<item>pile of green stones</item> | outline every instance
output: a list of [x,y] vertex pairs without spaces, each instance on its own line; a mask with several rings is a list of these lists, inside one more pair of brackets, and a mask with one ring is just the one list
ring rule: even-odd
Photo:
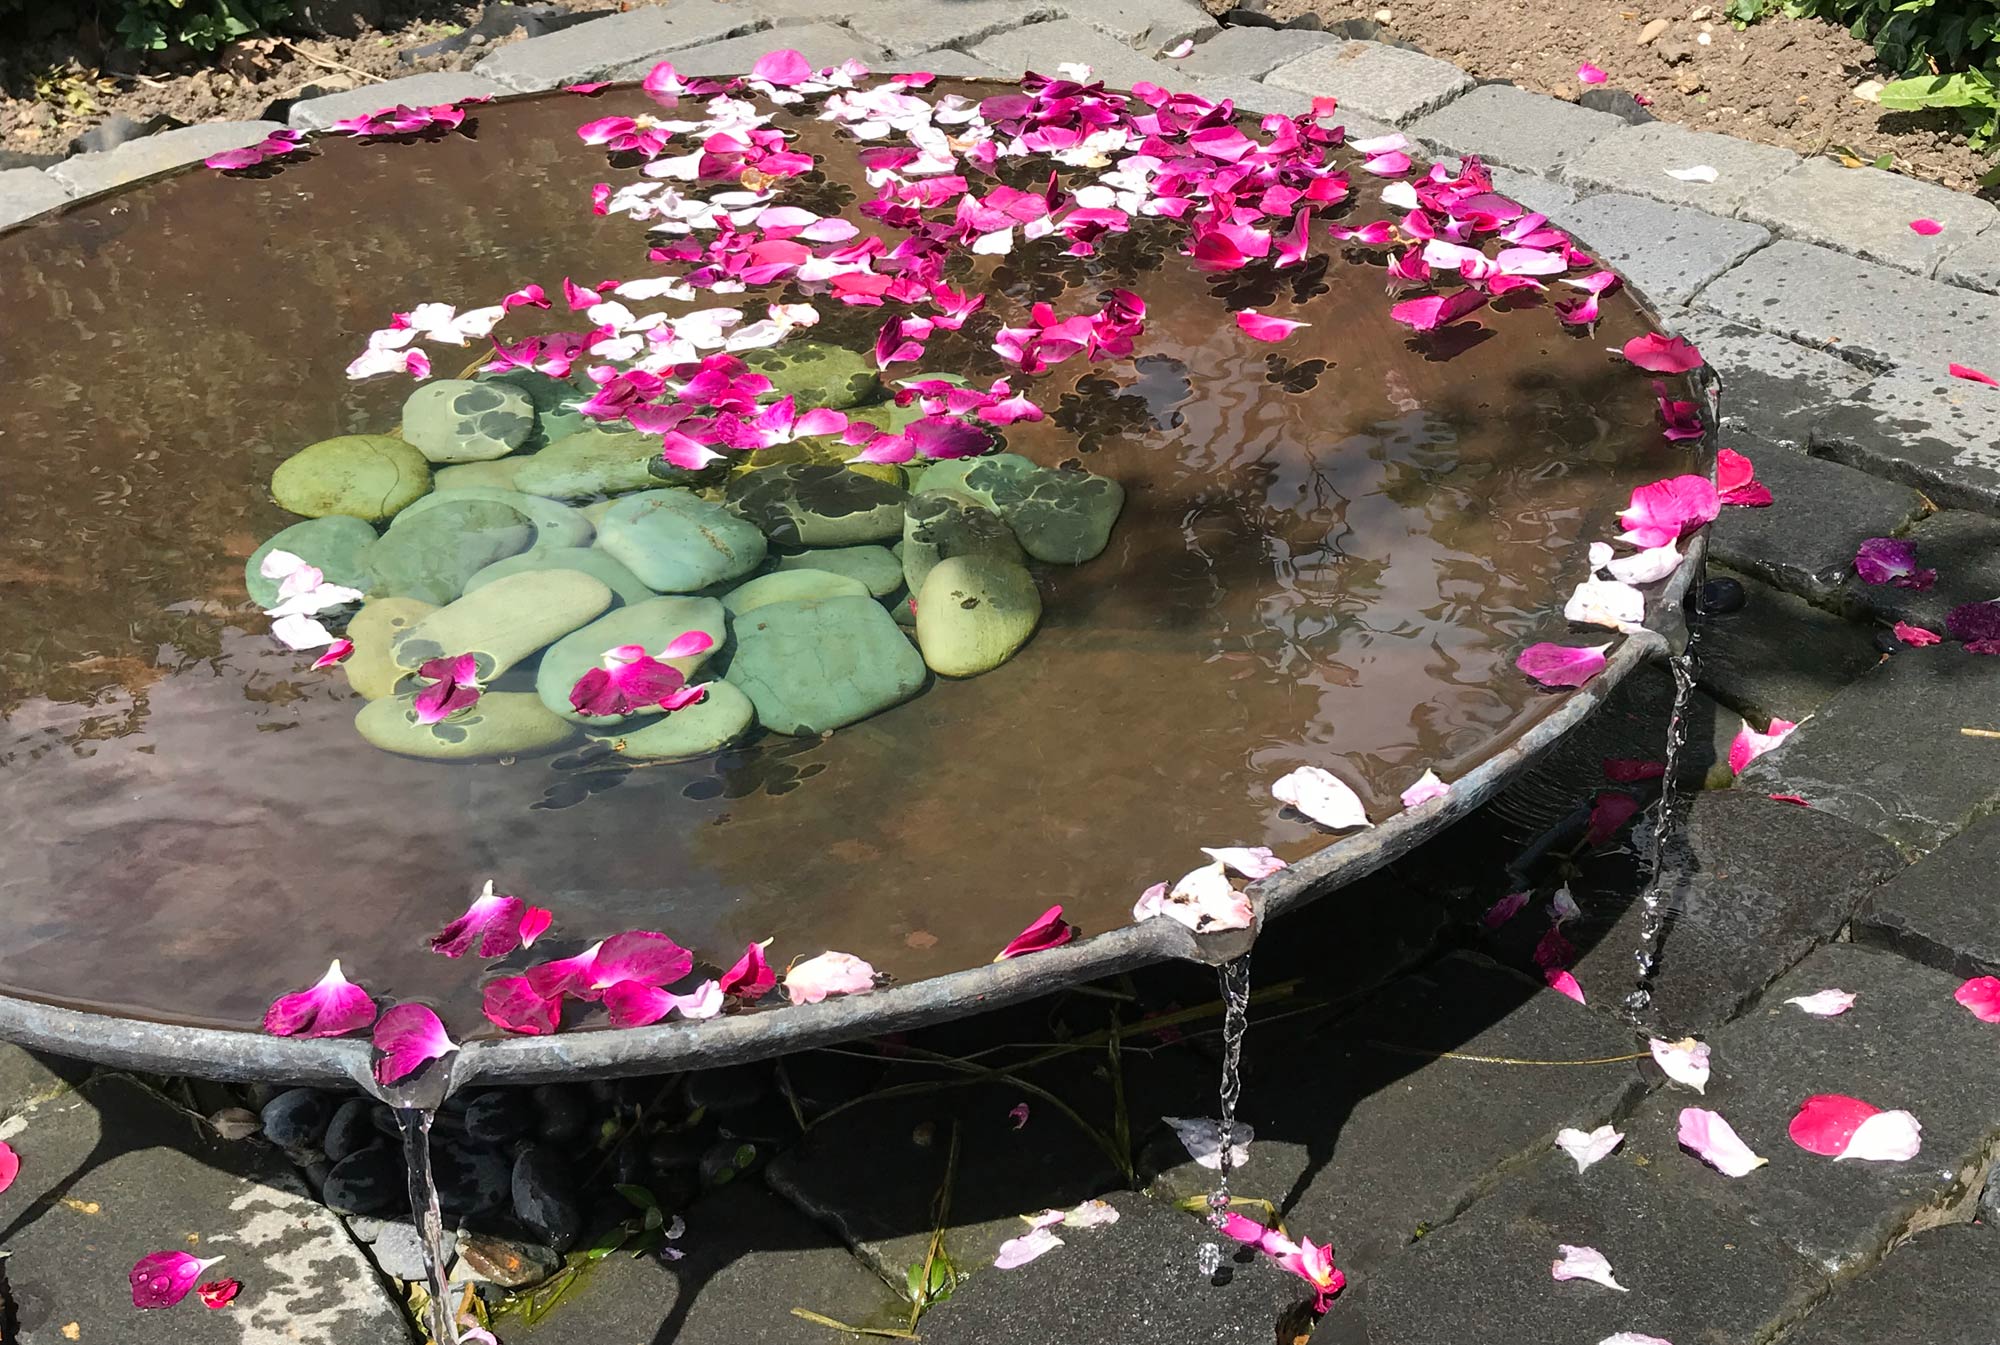
[[[285,549],[367,596],[344,630],[355,647],[340,669],[365,702],[355,721],[360,736],[381,750],[432,760],[471,760],[557,750],[587,732],[635,759],[701,758],[762,729],[784,735],[821,735],[901,703],[937,676],[967,678],[998,668],[1029,642],[1042,611],[1031,563],[1078,565],[1103,551],[1125,498],[1118,482],[1083,472],[1046,469],[1012,452],[902,467],[845,462],[852,450],[833,439],[801,440],[687,472],[663,462],[655,437],[603,429],[574,412],[589,386],[519,370],[425,383],[407,400],[398,434],[347,435],[309,445],[277,467],[270,490],[278,505],[305,518],[268,539],[246,562],[248,594],[262,607],[276,604],[276,586],[258,568],[268,550]],[[569,703],[574,683],[611,648],[637,644],[655,653],[689,629],[710,634],[711,650],[673,663],[709,691],[699,704],[671,713],[585,717]],[[799,406],[857,410],[882,402],[880,423],[898,429],[920,411],[894,406],[867,358],[839,346],[795,340],[745,357]],[[475,705],[435,725],[419,724],[411,708],[418,668],[432,657],[474,653],[484,693]]]

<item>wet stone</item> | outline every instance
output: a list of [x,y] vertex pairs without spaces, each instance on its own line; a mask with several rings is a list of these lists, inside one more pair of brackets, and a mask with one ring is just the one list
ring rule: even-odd
[[553,1144],[571,1143],[581,1138],[588,1128],[589,1114],[584,1095],[572,1086],[560,1084],[543,1084],[530,1090],[538,1112],[537,1134],[539,1138]]
[[1777,716],[1797,723],[1874,665],[1878,658],[1866,627],[1815,608],[1799,598],[1744,577],[1745,603],[1736,613],[1712,616],[1703,624],[1699,645],[1699,682],[1713,696],[1760,728]]
[[480,500],[451,501],[421,512],[406,523],[393,524],[366,555],[369,595],[411,597],[443,606],[460,596],[467,580],[485,566],[526,549],[535,535],[531,520],[510,507]]
[[1944,635],[1946,616],[1954,606],[2000,596],[2000,519],[1964,510],[1942,510],[1898,534],[1916,545],[1920,566],[1937,570],[1936,582],[1922,589],[1866,584],[1853,572],[1850,554],[1845,597],[1850,605],[1888,623],[1907,621]]
[[360,588],[365,582],[364,552],[375,543],[377,534],[370,524],[349,515],[332,515],[304,521],[284,529],[257,548],[245,563],[245,581],[251,601],[266,609],[278,603],[279,582],[263,576],[260,568],[267,554],[278,549],[295,555],[321,570],[325,583]]
[[761,1101],[773,1092],[771,1068],[766,1062],[695,1071],[687,1076],[686,1099],[690,1109],[702,1109],[715,1114],[738,1112]]
[[334,1112],[321,1142],[322,1151],[330,1163],[336,1164],[358,1152],[379,1142],[380,1137],[373,1120],[373,1113],[380,1104],[366,1098],[348,1098]]
[[1695,344],[1721,383],[1720,411],[1725,443],[1741,448],[1735,438],[1743,436],[1804,451],[1814,422],[1822,411],[1865,387],[1873,375],[1831,353],[1701,312],[1687,312],[1673,315],[1669,327]]
[[322,1198],[328,1207],[340,1213],[356,1215],[376,1215],[407,1205],[404,1164],[400,1154],[385,1146],[362,1149],[335,1163],[322,1188]]
[[486,1281],[511,1290],[525,1289],[545,1281],[562,1268],[562,1259],[555,1250],[539,1244],[486,1234],[471,1233],[460,1236],[457,1253],[462,1266]]
[[730,481],[727,497],[731,508],[754,524],[773,541],[789,545],[832,546],[876,542],[901,534],[906,493],[901,487],[836,465],[790,464],[743,474]]
[[1032,636],[1041,614],[1041,598],[1032,574],[1018,564],[981,557],[945,559],[932,569],[917,597],[917,635],[926,665],[944,676],[967,677],[990,671],[1010,659]]
[[1992,741],[1960,734],[1961,726],[1994,726],[1994,707],[2000,704],[2000,658],[1970,654],[1950,642],[1887,659],[1831,700],[1778,747],[1752,763],[1740,778],[1741,788],[1802,795],[1816,808],[1837,814],[1888,839],[1913,858],[1931,851],[2000,802],[2000,773],[1994,770]]
[[439,723],[427,725],[415,721],[411,696],[401,695],[370,701],[356,716],[356,728],[361,737],[379,749],[428,760],[474,760],[553,751],[567,743],[577,730],[575,724],[549,711],[535,693],[486,691],[475,705]]
[[615,433],[589,427],[552,440],[547,447],[520,462],[513,474],[514,487],[528,493],[563,500],[578,500],[651,488],[662,483],[651,469],[660,454],[660,440],[633,432]]
[[271,495],[282,508],[312,518],[334,515],[347,515],[372,522],[391,517],[431,489],[430,465],[416,448],[403,440],[383,435],[351,435],[320,441],[303,449],[279,465],[272,477]]
[[[184,1345],[188,1340],[339,1341],[346,1345],[407,1345],[406,1319],[336,1215],[305,1194],[292,1167],[272,1148],[217,1139],[158,1095],[127,1079],[102,1075],[35,1109],[23,1134],[11,1137],[24,1159],[20,1176],[0,1198],[0,1215],[7,1223],[8,1336],[30,1345],[111,1342],[121,1345]],[[141,1256],[163,1248],[229,1258],[201,1278],[235,1277],[246,1287],[227,1322],[200,1309],[192,1296],[175,1311],[135,1311],[127,1274]]]
[[741,358],[751,371],[772,379],[771,398],[793,397],[798,410],[825,407],[844,410],[878,398],[883,390],[871,361],[855,351],[825,343],[795,339],[769,347],[743,352]]
[[[1677,307],[1688,303],[1702,287],[1770,240],[1770,231],[1756,225],[1716,217],[1700,209],[1629,196],[1608,193],[1584,198],[1564,212],[1560,221],[1597,260],[1619,272],[1656,306]],[[1600,114],[1582,114],[1599,117],[1615,127],[1618,119]]]
[[511,1183],[510,1164],[505,1154],[492,1148],[432,1138],[432,1171],[438,1188],[441,1211],[450,1219],[459,1220],[489,1214],[502,1208],[507,1202]]
[[1201,1245],[1217,1240],[1198,1218],[1129,1192],[1108,1197],[1119,1216],[1116,1223],[1089,1229],[1055,1229],[1065,1245],[1023,1267],[1007,1271],[980,1271],[921,1319],[922,1337],[933,1345],[1061,1345],[1082,1341],[1144,1340],[1150,1345],[1264,1345],[1292,1336],[1277,1330],[1281,1318],[1299,1326],[1298,1308],[1307,1295],[1301,1282],[1261,1257],[1237,1256],[1233,1244],[1224,1253],[1228,1276],[1203,1276],[1197,1259]]
[[1012,529],[1028,555],[1048,563],[1077,565],[1102,553],[1124,501],[1124,490],[1116,481],[1089,473],[1046,469],[1017,454],[1003,453],[937,463],[926,470],[919,491],[962,496],[998,513]]
[[465,1130],[469,1139],[486,1144],[502,1144],[533,1132],[537,1118],[533,1099],[526,1090],[502,1088],[482,1093],[468,1104],[464,1118]]
[[724,679],[709,679],[701,702],[648,720],[628,721],[628,725],[599,736],[616,743],[619,755],[636,759],[672,761],[697,759],[717,751],[747,734],[755,722],[755,707],[743,692]]
[[436,465],[490,460],[506,456],[527,441],[535,426],[535,408],[525,393],[504,383],[446,379],[426,383],[410,395],[403,408],[402,435]]
[[326,1132],[335,1104],[328,1095],[315,1089],[299,1088],[281,1094],[265,1106],[260,1113],[260,1124],[266,1138],[280,1147],[293,1150],[313,1149]]
[[1006,563],[1022,563],[1026,556],[1013,532],[997,513],[955,494],[919,491],[909,502],[904,523],[901,562],[907,586],[913,594],[919,591],[932,568],[944,559],[980,557]]
[[522,1224],[558,1252],[566,1251],[582,1233],[583,1213],[569,1162],[553,1149],[532,1145],[517,1155],[512,1168],[513,1211]]
[[[1978,1198],[1988,1153],[2000,1133],[2000,1074],[1964,1066],[1991,1054],[1993,1031],[1952,999],[1960,978],[1917,965],[1884,951],[1837,943],[1819,949],[1770,989],[1751,1012],[1711,1035],[1711,1076],[1704,1095],[1668,1084],[1624,1125],[1628,1157],[1684,1172],[1711,1200],[1740,1210],[1830,1275],[1845,1276],[1865,1268],[1904,1233],[1943,1220]],[[1906,1162],[1838,1161],[1800,1149],[1786,1130],[1803,1099],[1824,1093],[1854,1096],[1882,1109],[1909,1109],[1922,1125],[1920,1155]],[[1770,1161],[1749,1178],[1733,1181],[1680,1151],[1675,1139],[1680,1109],[1693,1104],[1722,1113],[1752,1151]],[[1830,987],[1857,994],[1855,1008],[1834,1018],[1813,1017],[1783,1000]]]
[[877,545],[859,545],[848,547],[814,549],[776,558],[776,570],[780,572],[802,569],[825,571],[849,576],[862,582],[874,597],[887,597],[903,587],[902,563],[887,548]]
[[[1943,350],[1934,366],[1895,371],[1877,378],[1864,391],[1824,411],[1814,422],[1810,436],[1814,451],[1872,473],[1918,487],[1941,506],[2000,512],[2000,444],[1993,431],[2000,418],[2000,390],[1949,376],[1945,368],[1949,353]],[[1949,348],[1963,351],[2000,350],[2000,298],[1991,298],[1992,312],[1983,330],[1971,330]]]
[[598,580],[575,570],[547,570],[512,575],[481,587],[421,619],[392,642],[392,656],[404,669],[417,669],[430,660],[471,652],[477,653],[480,678],[488,681],[605,612],[613,600],[610,590]]
[[429,509],[451,503],[467,501],[481,501],[509,506],[530,520],[535,530],[533,546],[537,548],[572,548],[588,546],[594,538],[595,527],[582,511],[564,503],[503,487],[472,485],[446,487],[434,481],[433,492],[406,509],[398,521],[406,524]]
[[[542,656],[536,679],[537,693],[548,710],[574,722],[610,725],[618,723],[624,716],[585,716],[576,711],[570,698],[576,684],[590,668],[600,666],[606,651],[628,645],[641,645],[655,656],[683,633],[702,630],[713,642],[709,651],[666,661],[691,679],[727,638],[728,626],[724,606],[714,599],[667,595],[619,608],[555,642]],[[657,706],[634,714],[658,714]]]
[[[1373,1273],[1424,1230],[1447,1220],[1509,1164],[1541,1155],[1564,1126],[1591,1129],[1621,1112],[1643,1087],[1631,1062],[1566,1070],[1561,1090],[1536,1071],[1439,1057],[1439,1052],[1527,1059],[1585,1059],[1628,1055],[1630,1034],[1586,1009],[1480,956],[1460,952],[1389,984],[1350,1018],[1309,1017],[1252,1031],[1246,1046],[1246,1116],[1256,1128],[1249,1164],[1232,1177],[1232,1192],[1285,1204],[1288,1225],[1334,1243],[1338,1262],[1350,1273]],[[1155,1196],[1176,1200],[1208,1192],[1216,1174],[1193,1163],[1174,1137],[1163,1130],[1147,1148],[1148,1155],[1170,1164],[1148,1187]]]
[[353,690],[372,701],[391,695],[407,671],[397,664],[392,651],[394,639],[440,608],[417,599],[390,597],[368,600],[347,624],[346,636],[354,642],[354,651],[339,665]]
[[1784,1337],[1787,1345],[1861,1345],[1865,1342],[1920,1341],[1927,1345],[1986,1345],[1991,1338],[1994,1304],[2000,1300],[2000,1235],[1988,1220],[1986,1225],[1960,1225],[1928,1230],[1894,1248],[1882,1264],[1820,1306]]
[[880,605],[872,599],[847,597],[771,604],[748,614],[735,624],[736,651],[730,667],[730,679],[754,702],[760,723],[774,732],[808,736],[843,727],[905,700],[922,688],[927,674],[923,660]]
[[638,580],[629,569],[603,551],[593,547],[537,547],[501,560],[476,573],[465,585],[468,595],[497,580],[518,574],[560,571],[574,571],[591,577],[609,588],[617,601],[630,604],[646,601],[657,595]]
[[1854,552],[1866,538],[1898,535],[1924,514],[1927,506],[1918,492],[1843,465],[1738,434],[1732,445],[1751,459],[1758,479],[1771,489],[1774,504],[1761,508],[1725,507],[1709,533],[1711,559],[1821,603],[1834,600],[1851,576]]
[[[1668,848],[1666,906],[1670,913],[1652,983],[1654,1016],[1673,1034],[1707,1030],[1729,1018],[1807,952],[1836,933],[1870,892],[1904,868],[1894,850],[1875,836],[1831,814],[1767,798],[1746,789],[1700,792],[1684,804]],[[1593,1003],[1611,1005],[1631,989],[1635,978],[1633,954],[1639,948],[1650,841],[1638,847],[1647,858],[1611,852],[1588,859],[1570,888],[1583,913],[1564,932],[1583,952],[1571,969]],[[1521,932],[1536,936],[1544,926],[1536,922]]]
[[683,490],[648,490],[619,500],[601,516],[598,545],[630,569],[648,587],[664,593],[685,593],[732,580],[754,571],[762,563],[768,547],[763,533],[723,508]]
[[738,616],[772,602],[846,596],[872,597],[867,585],[856,579],[829,571],[795,568],[761,576],[751,580],[725,594],[722,601],[731,614]]
[[382,1273],[407,1282],[424,1281],[427,1274],[424,1263],[422,1239],[414,1226],[406,1222],[390,1222],[385,1224],[371,1245],[371,1252]]
[[1992,879],[2000,870],[2000,813],[1979,820],[1872,895],[1857,918],[1856,941],[1885,944],[1923,962],[1965,976],[2000,974],[2000,890]]

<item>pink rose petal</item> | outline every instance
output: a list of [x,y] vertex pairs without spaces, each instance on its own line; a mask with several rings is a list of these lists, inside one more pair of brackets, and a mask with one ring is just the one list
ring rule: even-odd
[[1858,577],[1865,583],[1872,585],[1888,584],[1917,591],[1929,589],[1937,578],[1937,570],[1919,567],[1915,542],[1906,539],[1878,537],[1864,540],[1858,547],[1854,559],[1854,568]]
[[1609,1155],[1622,1143],[1625,1136],[1611,1125],[1602,1125],[1590,1133],[1573,1128],[1565,1128],[1559,1131],[1554,1142],[1577,1164],[1577,1170],[1581,1172]]
[[1261,847],[1200,847],[1211,859],[1242,876],[1253,881],[1261,880],[1287,867],[1269,848]]
[[11,1186],[18,1176],[21,1164],[18,1154],[9,1144],[0,1141],[0,1194]]
[[1679,1116],[1678,1142],[1725,1175],[1734,1178],[1743,1176],[1769,1162],[1751,1151],[1724,1118],[1714,1111],[1691,1107],[1682,1109]]
[[1013,1130],[1021,1130],[1028,1124],[1031,1112],[1030,1105],[1024,1101],[1017,1104],[1009,1110],[1008,1115],[1013,1124]]
[[1669,1341],[1660,1337],[1634,1332],[1619,1332],[1600,1341],[1596,1345],[1674,1345]]
[[1653,333],[1647,333],[1629,340],[1622,349],[1625,358],[1638,367],[1654,373],[1679,374],[1700,367],[1704,362],[1697,349],[1684,338]]
[[1404,301],[1393,306],[1390,311],[1391,318],[1418,331],[1431,331],[1448,325],[1484,306],[1488,298],[1487,294],[1467,287],[1447,296],[1431,296]]
[[373,1069],[376,1081],[386,1087],[406,1077],[428,1062],[439,1059],[457,1049],[435,1012],[423,1004],[404,1003],[387,1010],[375,1024],[372,1041],[378,1053]]
[[276,1036],[333,1037],[368,1026],[376,1021],[377,1005],[362,989],[346,980],[336,958],[319,982],[305,990],[281,996],[268,1007],[263,1023],[263,1031]]
[[1797,1006],[1804,1012],[1812,1016],[1829,1017],[1841,1015],[1852,1007],[1857,997],[1855,993],[1834,989],[1827,989],[1808,995],[1789,997],[1783,1002]]
[[205,1309],[218,1310],[225,1307],[237,1297],[242,1287],[241,1282],[232,1278],[199,1284],[195,1291]]
[[475,949],[481,958],[501,957],[533,942],[534,938],[549,926],[552,916],[548,910],[530,906],[519,897],[495,893],[493,881],[488,880],[482,894],[473,901],[464,914],[446,924],[430,941],[432,951],[450,958],[457,958]]
[[1435,799],[1447,796],[1451,787],[1439,779],[1433,770],[1427,768],[1423,775],[1413,784],[1401,792],[1401,801],[1406,808],[1413,808]]
[[311,665],[314,670],[322,670],[339,664],[352,654],[355,646],[352,640],[343,637],[333,639]]
[[194,1288],[202,1273],[223,1258],[201,1259],[183,1251],[158,1251],[139,1258],[129,1274],[133,1305],[141,1309],[155,1309],[169,1307],[181,1301]]
[[1952,377],[1996,387],[2000,387],[2000,380],[1979,370],[1957,363],[1950,363],[1948,367],[1948,373]]
[[526,1035],[549,1035],[557,1031],[560,1024],[561,995],[544,996],[537,993],[525,975],[496,978],[482,987],[482,1011],[488,1020],[508,1032]]
[[1530,894],[1524,891],[1506,896],[1495,902],[1484,915],[1483,922],[1488,929],[1496,928],[1512,919],[1528,902]]
[[1716,471],[1718,496],[1721,504],[1746,507],[1767,507],[1775,502],[1768,488],[1756,480],[1753,464],[1747,457],[1732,448],[1718,448]]
[[1236,323],[1241,331],[1255,340],[1266,342],[1275,342],[1283,340],[1299,329],[1312,324],[1259,314],[1252,310],[1242,310],[1235,315]]
[[1720,501],[1715,485],[1706,478],[1689,474],[1653,482],[1633,489],[1628,507],[1618,515],[1627,531],[1618,540],[1646,549],[1669,545],[1686,533],[1715,520],[1719,514]]
[[1795,1144],[1809,1152],[1836,1158],[1843,1152],[1862,1123],[1880,1112],[1879,1108],[1854,1097],[1834,1094],[1821,1094],[1806,1098],[1789,1124],[1788,1133]]
[[850,954],[828,951],[792,966],[783,977],[784,990],[794,1006],[817,1003],[832,995],[863,993],[874,988],[875,971],[870,964]]
[[1919,218],[1910,221],[1908,227],[1914,232],[1923,236],[1935,236],[1943,231],[1943,225],[1935,220],[1927,218]]
[[608,937],[592,956],[588,989],[598,993],[624,980],[658,987],[677,981],[693,970],[693,954],[665,934],[648,931],[629,931]]
[[1954,999],[1981,1021],[1991,1023],[2000,1022],[2000,979],[1992,976],[1982,976],[1966,980],[1954,993]]
[[1583,990],[1573,974],[1567,970],[1550,968],[1544,971],[1545,982],[1550,988],[1580,1004],[1587,1003]]
[[1516,668],[1546,687],[1581,687],[1606,667],[1606,652],[1611,646],[1572,647],[1543,642],[1527,647],[1516,660]]
[[994,960],[1000,961],[1060,946],[1070,941],[1076,934],[1075,928],[1062,919],[1062,906],[1058,904],[1048,908],[1003,948]]
[[1795,723],[1774,718],[1769,723],[1766,731],[1758,733],[1745,722],[1732,742],[1728,754],[1728,763],[1732,772],[1740,774],[1750,763],[1779,745],[1799,726]]
[[1892,628],[1893,633],[1903,644],[1913,647],[1925,647],[1941,643],[1943,637],[1932,631],[1903,621],[1897,621]]
[[1710,1046],[1693,1038],[1685,1038],[1673,1042],[1657,1039],[1649,1039],[1649,1050],[1654,1060],[1670,1079],[1689,1087],[1698,1093],[1703,1093],[1710,1076]]
[[1278,802],[1291,806],[1315,822],[1334,830],[1370,827],[1363,804],[1351,788],[1323,768],[1307,765],[1296,769],[1274,783],[1271,792]]
[[761,997],[776,986],[776,976],[765,956],[767,941],[747,943],[743,956],[719,978],[719,986],[725,994],[752,1001]]
[[1579,65],[1577,72],[1577,78],[1579,83],[1587,85],[1597,85],[1605,83],[1608,77],[1607,73],[1602,69],[1588,62]]
[[993,1264],[998,1269],[1007,1270],[1020,1267],[1063,1245],[1063,1241],[1046,1227],[1037,1227],[1018,1237],[1006,1240],[1000,1246]]
[[1617,1283],[1608,1260],[1594,1247],[1558,1244],[1559,1257],[1552,1263],[1552,1278],[1558,1282],[1574,1280],[1587,1280],[1620,1292],[1626,1292],[1625,1287]]

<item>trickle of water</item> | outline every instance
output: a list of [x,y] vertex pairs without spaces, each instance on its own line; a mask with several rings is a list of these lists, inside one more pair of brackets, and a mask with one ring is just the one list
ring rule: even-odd
[[1220,1112],[1218,1174],[1216,1186],[1209,1198],[1210,1222],[1219,1225],[1228,1208],[1235,1116],[1241,1090],[1241,1052],[1248,1025],[1251,966],[1250,953],[1246,952],[1219,967],[1219,981],[1225,1009],[1223,1036],[1223,1055],[1219,1093]]
[[1690,703],[1697,682],[1693,627],[1689,628],[1687,645],[1668,659],[1675,686],[1664,757],[1665,769],[1651,837],[1650,869],[1643,898],[1640,946],[1635,954],[1637,985],[1622,1003],[1636,1017],[1649,1008],[1652,996],[1651,979],[1656,965],[1664,923],[1667,851],[1675,820],[1676,783],[1680,757],[1687,738]]
[[1221,1266],[1222,1253],[1218,1244],[1214,1242],[1206,1242],[1200,1245],[1197,1254],[1197,1262],[1200,1273],[1205,1276],[1213,1276]]
[[429,1138],[435,1114],[432,1108],[399,1106],[395,1110],[404,1143],[412,1215],[419,1237],[429,1290],[429,1320],[427,1327],[433,1345],[457,1345],[459,1340],[444,1271],[443,1229],[438,1195],[431,1168]]

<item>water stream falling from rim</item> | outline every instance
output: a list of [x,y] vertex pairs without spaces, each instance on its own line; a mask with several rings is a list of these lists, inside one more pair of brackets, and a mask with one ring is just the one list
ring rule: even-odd
[[[1230,1201],[1229,1188],[1236,1111],[1241,1091],[1241,1052],[1247,1030],[1251,980],[1251,954],[1247,951],[1217,969],[1224,1004],[1223,1053],[1219,1091],[1220,1118],[1219,1127],[1218,1179],[1208,1199],[1210,1226],[1220,1229]],[[1199,1253],[1199,1266],[1204,1275],[1213,1275],[1221,1263],[1222,1250],[1215,1242],[1203,1243]]]
[[1674,826],[1679,762],[1688,734],[1688,718],[1696,682],[1695,625],[1689,625],[1685,647],[1669,656],[1668,662],[1674,681],[1674,697],[1669,721],[1660,794],[1652,829],[1650,863],[1645,892],[1639,946],[1635,953],[1637,984],[1622,1002],[1637,1024],[1652,1004],[1652,978],[1657,965],[1666,916],[1665,897],[1668,846]]
[[404,1144],[412,1215],[419,1237],[429,1292],[428,1331],[433,1345],[459,1345],[445,1274],[442,1217],[431,1165],[429,1140],[435,1109],[410,1106],[394,1107]]

